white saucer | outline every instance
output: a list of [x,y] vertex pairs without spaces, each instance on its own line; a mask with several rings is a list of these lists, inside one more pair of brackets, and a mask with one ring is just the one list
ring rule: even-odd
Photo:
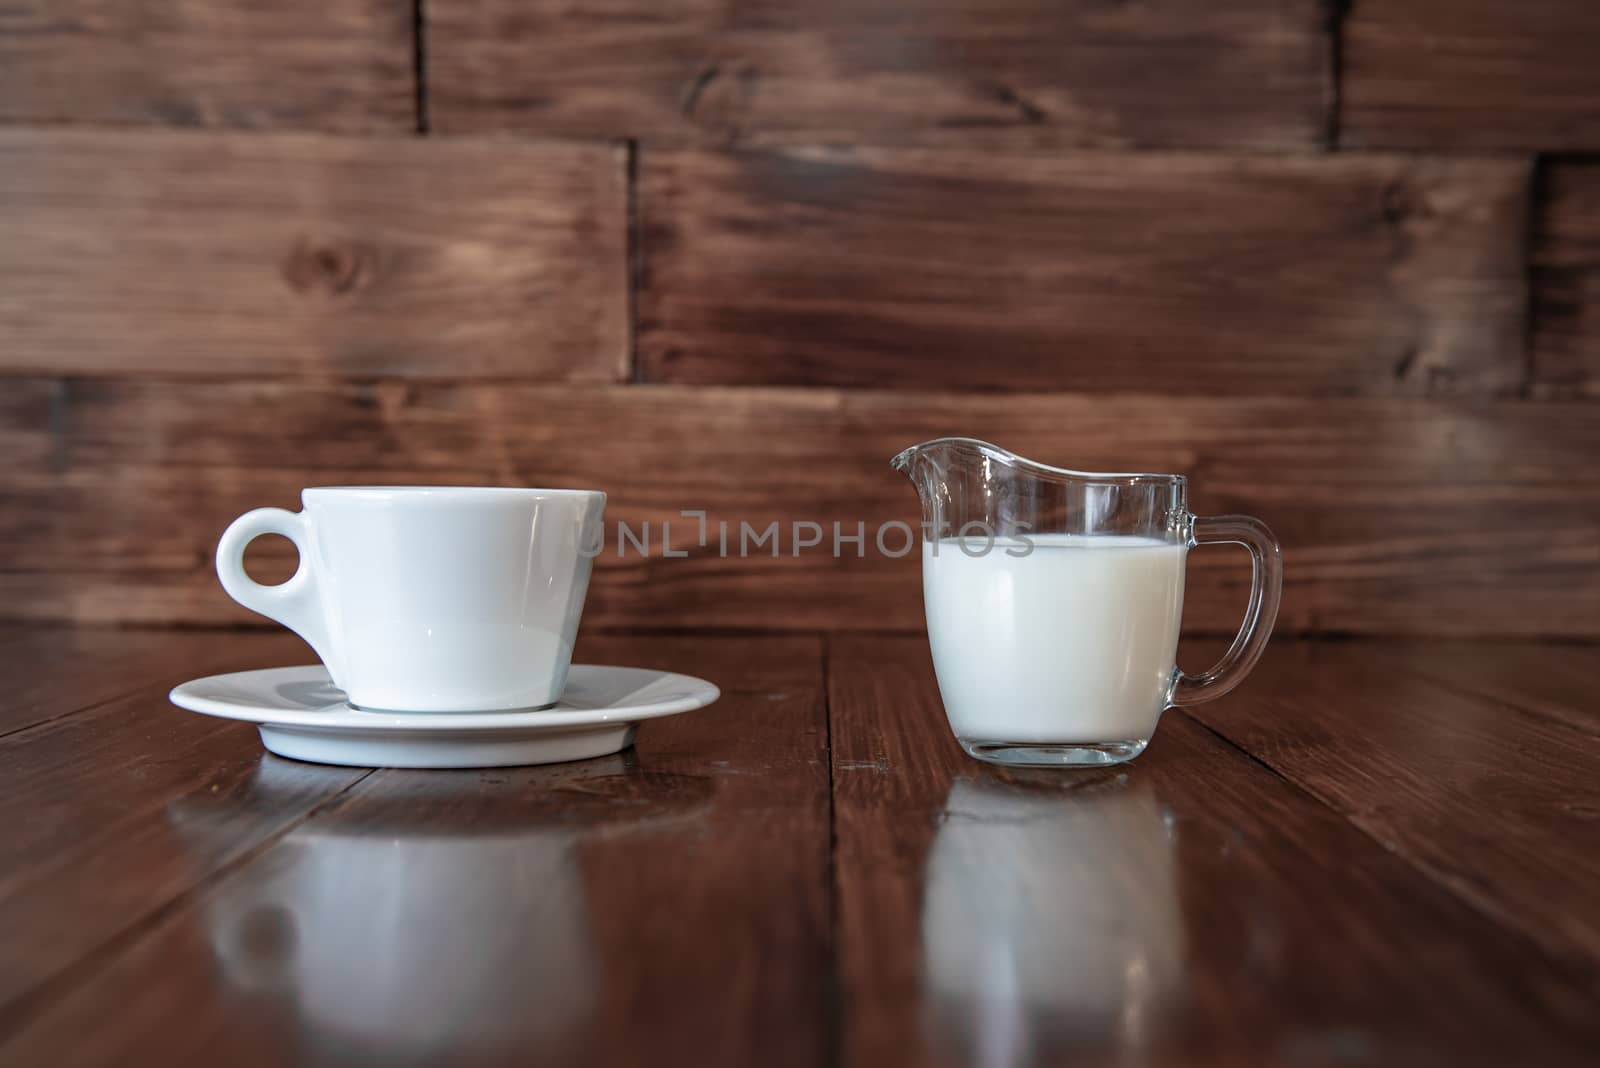
[[179,684],[169,693],[172,703],[197,713],[258,723],[263,744],[273,753],[303,761],[368,767],[449,768],[525,765],[584,759],[615,753],[631,744],[638,722],[698,709],[715,701],[721,693],[714,684],[689,676],[647,669],[573,664],[562,699],[553,707],[539,711],[476,713],[403,713],[367,711],[351,707],[321,664],[216,675]]

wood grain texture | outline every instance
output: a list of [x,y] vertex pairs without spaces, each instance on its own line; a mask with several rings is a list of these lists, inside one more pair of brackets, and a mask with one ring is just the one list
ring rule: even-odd
[[780,4],[757,0],[616,0],[597,8],[547,0],[431,0],[427,9],[429,113],[435,128],[450,130],[512,129],[569,135],[643,138],[650,141],[941,143],[1003,145],[1311,145],[1323,138],[1329,48],[1315,0],[1221,0],[1198,7],[1179,0],[1154,0],[1132,5],[1034,0],[881,0]]
[[1524,380],[1526,166],[1523,162],[1376,156],[1305,158],[1139,154],[1048,157],[858,149],[749,152],[654,151],[646,147],[641,160],[640,201],[644,271],[639,299],[638,356],[645,379],[691,383],[754,383],[958,389],[1152,391],[1180,393],[1494,393],[1515,390]]
[[1583,396],[1600,399],[1600,162],[1562,161],[1552,162],[1544,170],[1532,260],[1534,293],[1533,386],[1540,396]]
[[[174,685],[205,670],[237,670],[260,664],[238,663],[240,651],[231,643],[218,643],[214,636],[201,632],[153,630],[113,630],[16,625],[0,627],[0,662],[5,663],[4,696],[0,703],[0,737],[147,688]],[[295,638],[269,643],[273,649],[294,647]]]
[[[1565,722],[1583,714],[1579,708],[1560,718],[1523,709],[1540,698],[1489,699],[1407,668],[1404,658],[1391,650],[1374,657],[1359,642],[1331,645],[1291,645],[1270,649],[1245,687],[1227,700],[1187,711],[1346,816],[1389,850],[1410,861],[1487,915],[1575,967],[1595,967],[1591,990],[1600,996],[1600,908],[1593,890],[1600,877],[1600,853],[1573,844],[1595,842],[1600,799],[1600,725]],[[1571,670],[1596,666],[1594,648],[1568,649]]]
[[[1193,714],[1169,713],[1149,752],[1128,767],[1070,773],[999,770],[964,758],[947,731],[923,638],[594,635],[580,639],[577,660],[667,666],[716,680],[724,698],[705,710],[648,724],[629,753],[547,768],[428,772],[320,768],[263,755],[249,726],[180,713],[152,689],[0,738],[0,1062],[23,1064],[227,1063],[232,1064],[971,1064],[1588,1064],[1600,1035],[1593,1008],[1600,977],[1586,829],[1599,802],[1592,731],[1574,745],[1593,647],[1409,642],[1276,643],[1241,690]],[[284,634],[145,632],[138,637],[240,665],[307,659]],[[127,634],[57,629],[62,648],[121,652]],[[10,678],[49,647],[5,644],[0,651]],[[25,692],[0,694],[0,720]],[[107,658],[108,681],[134,677]]]
[[[903,446],[956,430],[992,439],[1031,457],[1089,470],[1173,471],[1190,475],[1190,506],[1202,514],[1253,512],[1274,527],[1285,547],[1286,583],[1280,626],[1291,632],[1600,635],[1600,469],[1571,461],[1600,451],[1600,423],[1589,404],[1051,395],[1003,397],[714,388],[304,384],[14,380],[0,396],[0,444],[13,459],[0,473],[0,605],[11,618],[39,620],[260,623],[222,594],[209,564],[216,537],[234,516],[258,505],[294,506],[305,484],[429,483],[583,486],[608,491],[608,550],[598,561],[585,619],[592,626],[922,629],[918,562],[891,527],[880,554],[874,537],[887,524],[921,519],[913,489],[886,464]],[[1196,631],[1232,634],[1243,611],[1249,572],[1241,553],[1211,549],[1190,556],[1186,622]],[[616,545],[619,520],[637,534],[651,521],[650,555]],[[794,522],[820,523],[822,546],[794,554]],[[781,541],[739,550],[740,522],[758,534],[775,521]],[[848,536],[862,523],[867,541],[832,552],[833,522]],[[697,523],[679,510],[707,509],[709,545],[694,545]],[[719,555],[717,522],[729,523],[729,555]],[[670,521],[673,553],[664,556],[661,524]]]
[[1596,680],[1600,675],[1600,646],[1527,642],[1386,642],[1363,646],[1375,662],[1395,662],[1401,670],[1426,677],[1442,685],[1554,719],[1579,732],[1600,736],[1600,704],[1596,697]]
[[[831,1027],[827,753],[821,649],[816,640],[584,639],[576,655],[590,662],[661,663],[722,682],[723,699],[704,710],[645,725],[633,750],[613,757],[551,767],[458,772],[380,771],[147,929],[135,944],[7,1031],[0,1058],[18,1063],[440,1064],[826,1064]],[[201,849],[226,835],[235,802],[211,798],[183,827]]]
[[1494,0],[1355,0],[1343,22],[1340,143],[1355,146],[1470,149],[1600,149],[1600,66],[1595,63],[1593,44],[1600,32],[1600,9],[1588,0],[1537,0],[1511,5]]
[[[6,872],[0,891],[0,1033],[38,997],[47,997],[78,963],[111,947],[129,930],[363,776],[365,771],[304,765],[265,756],[252,726],[183,713],[166,702],[169,687],[186,677],[223,669],[258,667],[310,659],[302,643],[281,633],[208,634],[187,669],[128,695],[0,738],[0,868]],[[134,683],[138,673],[113,661],[101,669],[77,667],[72,671],[103,676],[109,685]],[[203,840],[190,833],[192,819],[210,825]],[[106,635],[94,641],[113,650],[117,640]],[[8,677],[14,669],[9,649],[4,653]],[[15,715],[8,697],[5,715]]]
[[[1600,1035],[1592,1011],[1597,962],[1554,961],[1461,902],[1344,820],[1180,713],[1167,715],[1148,753],[1130,766],[1102,771],[1001,770],[966,759],[947,730],[924,641],[835,637],[829,644],[830,711],[835,799],[842,1064],[1068,1064],[1581,1063]],[[1244,689],[1291,705],[1302,684],[1317,688],[1325,679],[1249,680]],[[1325,722],[1298,713],[1281,720],[1286,732],[1317,738]],[[1448,829],[1466,831],[1481,805],[1451,808]],[[1346,768],[1352,787],[1366,782],[1359,769]],[[1221,715],[1238,702],[1232,696],[1213,706]]]
[[57,131],[0,129],[0,202],[8,222],[0,250],[0,368],[215,376],[265,374],[615,380],[627,374],[626,178],[622,150],[610,146],[490,144],[470,141],[165,132]]
[[241,0],[11,0],[0,9],[0,121],[312,128],[342,131],[411,130],[415,122],[413,11],[409,5],[381,0],[279,0],[268,5]]

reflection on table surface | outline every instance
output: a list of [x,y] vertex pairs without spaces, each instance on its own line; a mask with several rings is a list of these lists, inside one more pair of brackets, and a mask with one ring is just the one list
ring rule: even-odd
[[[351,835],[312,831],[297,835],[279,851],[270,870],[212,903],[207,915],[211,943],[228,982],[244,991],[278,992],[293,1000],[299,1025],[316,1031],[320,1040],[371,1050],[394,1048],[416,1051],[465,1035],[490,1047],[508,1039],[552,1039],[571,1021],[582,1018],[592,1000],[596,969],[579,875],[571,850],[571,833],[555,829],[476,836]],[[538,1009],[530,1013],[527,998],[537,993]]]
[[[319,1064],[345,1057],[422,1063],[443,1049],[459,1062],[494,1060],[512,1050],[576,1051],[607,1009],[600,991],[627,929],[597,934],[597,926],[619,923],[606,886],[618,878],[594,869],[635,851],[649,858],[695,831],[712,787],[689,777],[652,773],[625,754],[566,766],[484,774],[494,779],[537,776],[538,797],[519,807],[499,793],[492,806],[474,803],[478,773],[391,772],[385,789],[316,815],[204,900],[200,916],[225,998],[269,1007],[280,1028],[272,1043]],[[201,805],[175,807],[169,818],[191,840],[226,833],[230,807]],[[271,797],[275,770],[293,766],[264,757],[249,792],[257,801]],[[399,776],[408,776],[409,789],[395,789]]]
[[1028,1063],[1041,1043],[1106,1044],[1137,1051],[1145,1038],[1148,1016],[1170,997],[1181,978],[1185,940],[1176,882],[1175,827],[1150,782],[1118,773],[1068,792],[1030,790],[1027,786],[986,779],[953,782],[928,856],[921,931],[927,992],[925,1025],[936,1044],[954,1043],[959,1060],[985,1065]]

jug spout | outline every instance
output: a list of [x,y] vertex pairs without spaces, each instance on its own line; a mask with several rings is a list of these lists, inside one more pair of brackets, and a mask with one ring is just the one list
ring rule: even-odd
[[903,450],[891,460],[892,468],[907,476],[918,493],[922,504],[924,538],[937,540],[968,521],[988,517],[978,515],[978,502],[996,503],[996,493],[1004,488],[1009,496],[1013,493],[1019,478],[1026,478],[1032,462],[999,446],[977,439],[961,437],[944,437],[926,441]]
[[986,459],[1008,464],[1031,463],[1024,458],[1001,447],[979,439],[960,437],[942,437],[911,446],[898,453],[891,461],[891,468],[905,474],[915,482],[921,470],[948,470],[952,464],[972,465],[981,463]]
[[967,437],[942,437],[905,448],[891,460],[891,466],[908,477],[921,498],[925,540],[937,541],[954,536],[1019,537],[1034,534],[1158,533],[1163,538],[1175,535],[1185,520],[1185,478],[1176,474],[1083,472],[1041,463],[989,442]]
[[966,479],[975,478],[981,482],[993,482],[1001,471],[1013,472],[1013,477],[1026,474],[1032,470],[1043,471],[1053,470],[992,443],[978,439],[962,437],[943,437],[923,442],[903,450],[891,460],[891,467],[907,476],[925,497],[942,482],[956,476]]

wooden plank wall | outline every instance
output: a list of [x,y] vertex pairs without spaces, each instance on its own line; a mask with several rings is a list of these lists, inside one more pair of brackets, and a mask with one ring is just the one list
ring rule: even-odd
[[[1056,464],[1187,472],[1196,510],[1261,514],[1286,543],[1285,627],[1298,632],[1600,637],[1600,75],[1589,46],[1600,27],[1588,0],[1352,0],[1143,0],[882,0],[712,3],[707,0],[323,0],[282,4],[17,0],[0,12],[0,620],[148,623],[259,623],[220,593],[209,556],[225,521],[253,505],[293,506],[299,486],[369,481],[586,485],[609,490],[611,518],[655,525],[650,554],[602,558],[586,619],[603,627],[917,630],[921,611],[916,560],[885,558],[870,542],[878,524],[916,518],[916,499],[886,461],[900,446],[943,433],[979,434]],[[683,508],[787,531],[781,555],[722,560],[711,546],[668,558],[658,534]],[[1193,556],[1188,628],[1216,634],[1233,628],[1247,576],[1229,551]],[[793,522],[868,529],[865,557],[789,550]],[[283,574],[292,560],[262,545],[261,574]],[[678,519],[674,552],[695,525]]]

